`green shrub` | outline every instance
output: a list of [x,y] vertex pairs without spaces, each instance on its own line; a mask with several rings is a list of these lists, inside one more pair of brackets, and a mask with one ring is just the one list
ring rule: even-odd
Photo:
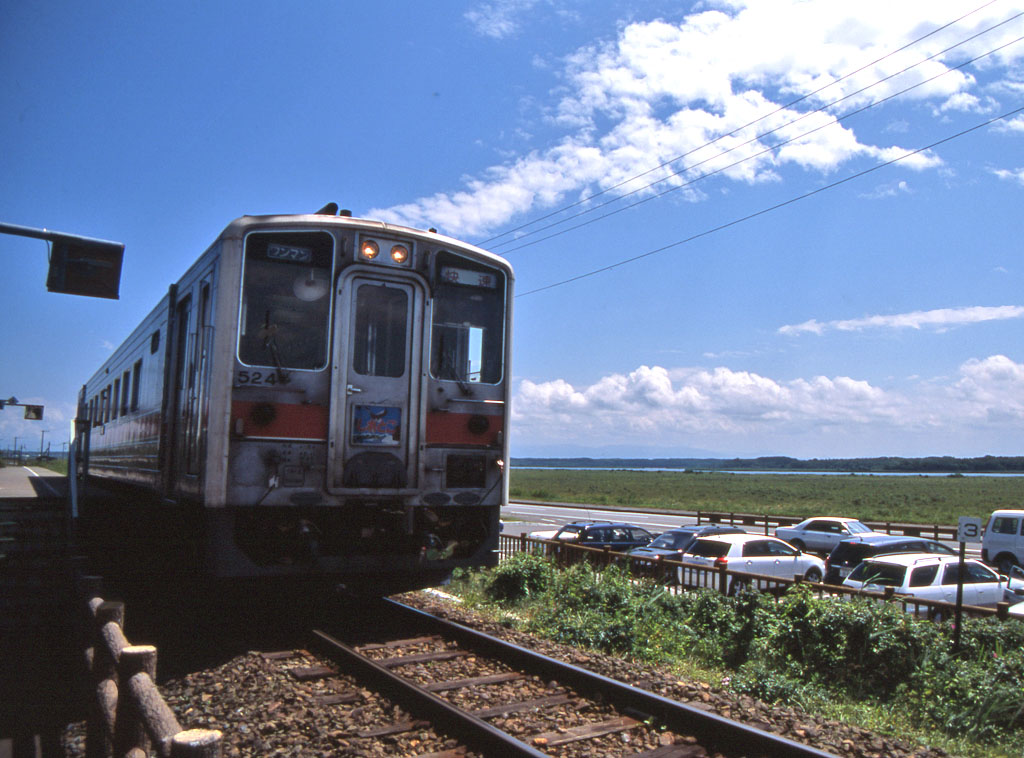
[[491,601],[498,602],[517,603],[528,597],[540,595],[548,588],[554,568],[549,560],[533,554],[520,552],[515,554],[490,572],[485,585],[485,594]]
[[898,606],[859,599],[818,598],[809,586],[796,586],[780,599],[750,590],[730,598],[708,589],[671,595],[653,581],[635,581],[625,569],[615,566],[597,572],[585,562],[560,571],[540,556],[519,553],[493,570],[457,577],[486,602],[514,606],[529,598],[527,629],[563,643],[659,663],[690,661],[731,671],[727,677],[733,690],[771,702],[829,702],[838,696],[891,709],[894,705],[914,723],[981,744],[1024,745],[1024,624],[1016,620],[964,619],[960,652],[953,650],[951,625],[916,619]]

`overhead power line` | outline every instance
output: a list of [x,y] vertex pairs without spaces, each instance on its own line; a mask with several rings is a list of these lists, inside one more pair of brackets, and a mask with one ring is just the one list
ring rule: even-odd
[[500,233],[478,243],[480,246],[501,247],[509,242],[490,245],[494,241],[517,232],[582,205],[674,163],[698,151],[711,146],[722,140],[735,135],[755,125],[864,71],[983,10],[998,0],[989,1],[951,21],[944,24],[892,51],[820,87],[797,98],[754,120],[686,152],[669,159],[647,170],[570,204]]
[[[793,137],[773,144],[732,163],[725,165],[659,192],[580,223],[560,230],[505,251],[505,255],[568,233],[659,198],[740,165],[746,162],[775,151],[784,146],[798,141],[816,132],[848,119],[971,64],[981,59],[1024,40],[1023,35],[987,52],[963,62],[919,82],[859,108]],[[759,136],[673,174],[677,175],[706,163],[759,140]],[[579,213],[558,223],[544,227],[538,231],[556,226],[583,215]],[[806,114],[786,125],[790,125],[811,114]],[[609,205],[613,200],[599,206],[593,210]],[[627,197],[641,190],[637,190],[621,197]],[[645,189],[654,185],[648,185]]]
[[[940,72],[930,77],[845,114],[807,131],[784,140],[734,162],[584,222],[506,250],[504,255],[532,246],[674,192],[778,149],[783,146],[800,140],[822,129],[847,120],[863,112],[965,67],[1021,41],[1024,37],[1019,37],[1006,43]],[[1003,21],[903,69],[822,106],[813,111],[809,111],[781,125],[698,162],[673,171],[669,175],[624,194],[531,231],[518,238],[495,246],[500,247],[559,226],[640,193],[670,179],[692,171],[701,166],[761,140],[818,113],[825,113],[827,109],[883,83],[901,75],[1024,15],[1024,10]]]
[[884,168],[998,122],[1024,112],[1024,105],[956,133],[844,178],[726,223],[711,228],[672,243],[560,281],[518,294],[517,299],[561,286],[611,270],[683,245],[743,223],[793,204],[867,175]]

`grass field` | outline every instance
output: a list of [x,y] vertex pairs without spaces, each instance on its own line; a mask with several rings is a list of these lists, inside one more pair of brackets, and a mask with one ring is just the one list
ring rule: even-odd
[[517,499],[593,504],[616,507],[642,507],[798,516],[830,515],[854,517],[866,520],[955,525],[961,515],[986,519],[995,508],[1024,508],[1024,477],[906,476],[697,473],[693,472],[512,469],[510,476],[510,497]]

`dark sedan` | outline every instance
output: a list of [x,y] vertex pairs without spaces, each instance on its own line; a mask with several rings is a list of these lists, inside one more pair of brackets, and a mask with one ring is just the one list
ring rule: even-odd
[[[722,534],[744,533],[740,527],[708,524],[682,526],[663,533],[647,545],[629,550],[629,555],[639,558],[649,558],[672,559],[677,560],[682,553],[689,548],[698,537]],[[665,581],[676,581],[676,572],[666,572]]]

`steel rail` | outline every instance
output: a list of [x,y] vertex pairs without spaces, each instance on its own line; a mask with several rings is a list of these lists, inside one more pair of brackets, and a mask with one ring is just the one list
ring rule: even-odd
[[470,747],[487,755],[532,758],[546,758],[550,757],[471,714],[454,706],[446,700],[399,676],[323,631],[313,629],[313,634],[328,656],[336,660],[341,659],[340,663],[382,693],[431,720],[434,725]]
[[384,601],[394,612],[405,614],[419,624],[430,627],[468,647],[493,655],[514,665],[552,679],[581,693],[598,693],[622,709],[628,709],[654,718],[657,722],[678,733],[693,735],[708,750],[715,749],[737,755],[763,755],[778,758],[836,758],[834,754],[728,719],[557,660],[391,600]]

